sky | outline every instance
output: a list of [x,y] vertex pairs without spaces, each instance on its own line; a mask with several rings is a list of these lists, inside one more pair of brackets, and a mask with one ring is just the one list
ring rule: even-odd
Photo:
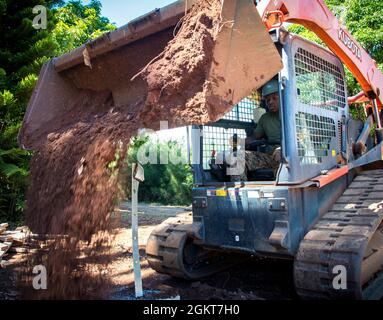
[[[102,6],[102,15],[110,19],[110,21],[115,23],[119,27],[125,24],[131,20],[151,11],[156,8],[160,8],[170,4],[176,0],[101,0]],[[89,3],[89,0],[83,0],[83,4]]]

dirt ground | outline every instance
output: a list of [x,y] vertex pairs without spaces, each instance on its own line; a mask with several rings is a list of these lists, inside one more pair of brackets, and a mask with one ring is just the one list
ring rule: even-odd
[[[286,300],[297,299],[293,286],[292,269],[292,263],[288,261],[271,261],[252,258],[241,264],[226,270],[204,280],[193,282],[174,278],[157,273],[150,268],[145,257],[145,247],[148,237],[155,226],[170,217],[190,211],[191,207],[179,207],[139,204],[139,241],[144,292],[144,299],[193,299],[214,300],[247,299]],[[110,254],[108,258],[109,263],[108,268],[103,271],[111,280],[111,291],[108,299],[119,300],[134,300],[134,281],[133,272],[130,219],[130,202],[124,202],[118,210],[122,217],[120,227],[115,230],[116,234]],[[18,298],[18,290],[16,284],[16,277],[17,271],[24,257],[22,254],[9,254],[6,258],[6,266],[0,269],[0,300]]]

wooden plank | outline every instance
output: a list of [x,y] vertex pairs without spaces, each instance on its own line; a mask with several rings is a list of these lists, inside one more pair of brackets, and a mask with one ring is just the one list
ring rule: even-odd
[[1,242],[0,243],[0,251],[4,251],[9,249],[8,244],[8,242],[3,242],[5,243]]
[[11,262],[5,260],[1,260],[0,258],[0,266],[1,268],[5,268],[10,265],[11,265]]
[[11,240],[10,242],[6,242],[0,243],[0,259],[4,256],[7,251],[11,248],[12,244]]
[[2,235],[0,235],[0,242],[7,242],[12,241],[12,238],[8,236]]
[[18,227],[14,230],[16,231],[20,231],[25,233],[29,233],[30,231],[28,227],[26,226],[20,226],[22,227]]
[[27,237],[27,234],[19,231],[5,231],[0,238],[1,241],[1,237],[7,237],[5,238],[7,239],[11,239],[16,242],[19,243],[24,243]]
[[28,253],[29,251],[29,249],[24,247],[19,247],[13,246],[7,251],[14,253]]

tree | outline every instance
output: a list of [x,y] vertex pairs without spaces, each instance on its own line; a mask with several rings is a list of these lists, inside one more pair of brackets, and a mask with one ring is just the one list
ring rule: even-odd
[[[28,172],[28,165],[31,153],[18,148],[17,135],[20,128],[27,104],[38,77],[39,71],[44,63],[53,57],[68,51],[105,32],[115,28],[107,19],[101,16],[101,5],[99,1],[92,0],[88,5],[83,5],[80,0],[66,2],[59,0],[0,0],[0,140],[0,220],[15,221],[22,220],[22,213],[24,205],[24,194]],[[34,16],[33,7],[37,5],[44,5],[47,9],[47,29],[36,30],[32,25]]]
[[[145,171],[145,179],[139,193],[139,200],[150,203],[159,203],[167,205],[190,205],[191,201],[191,191],[193,183],[193,177],[191,169],[188,164],[172,164],[170,160],[168,164],[146,164],[143,166]],[[127,160],[129,165],[127,169],[127,175],[128,186],[126,191],[128,199],[130,197],[131,163],[137,162],[137,153],[139,148],[145,145],[145,150],[154,150],[157,161],[160,159],[160,150],[168,150],[169,152],[179,152],[183,153],[183,159],[186,159],[185,149],[181,148],[180,144],[175,141],[159,142],[150,139],[148,136],[134,138],[128,152],[128,156]]]
[[383,1],[367,0],[345,0],[347,7],[346,24],[348,29],[354,36],[377,62],[380,69],[383,71],[383,17],[382,19],[383,11]]

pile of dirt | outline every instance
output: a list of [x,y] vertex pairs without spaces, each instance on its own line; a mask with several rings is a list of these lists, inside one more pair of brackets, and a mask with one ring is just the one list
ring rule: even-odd
[[212,122],[216,121],[232,108],[232,103],[211,95],[211,81],[215,81],[209,74],[213,64],[217,63],[213,58],[213,52],[216,38],[222,27],[221,16],[222,5],[220,0],[200,1],[194,5],[188,15],[184,17],[182,25],[176,36],[168,45],[156,61],[149,66],[142,74],[148,85],[148,93],[142,114],[144,125],[150,126],[153,119],[168,119],[170,128],[187,124],[194,124]]
[[[49,299],[103,298],[107,292],[108,280],[103,271],[107,264],[109,242],[109,231],[113,227],[111,215],[124,187],[124,178],[122,174],[126,162],[125,155],[131,139],[142,127],[159,129],[159,120],[169,120],[170,127],[214,121],[225,113],[231,106],[225,102],[220,102],[213,107],[207,100],[209,84],[206,80],[209,66],[212,62],[212,49],[215,37],[219,29],[221,4],[219,0],[201,0],[194,6],[189,14],[185,16],[180,30],[177,35],[168,45],[159,59],[147,67],[140,75],[148,84],[148,95],[138,108],[136,103],[117,110],[110,99],[109,111],[79,122],[64,131],[53,132],[48,136],[46,142],[36,153],[31,162],[30,186],[27,196],[27,206],[26,217],[28,225],[34,233],[49,236],[39,253],[30,257],[22,283],[26,289],[25,296],[34,299],[44,298]],[[31,290],[31,267],[41,264],[47,268],[48,290]],[[92,267],[97,260],[98,271]],[[106,110],[97,106],[93,109]],[[142,101],[142,97],[137,97],[137,101]]]

